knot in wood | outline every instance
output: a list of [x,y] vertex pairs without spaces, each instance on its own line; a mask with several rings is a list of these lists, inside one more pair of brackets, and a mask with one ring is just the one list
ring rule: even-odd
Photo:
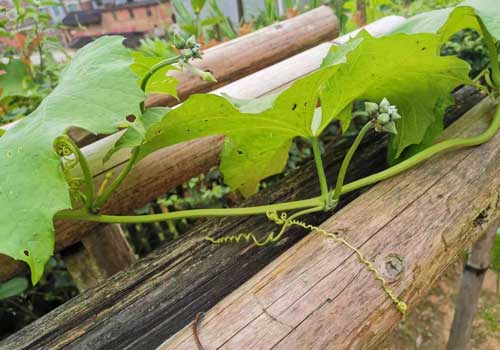
[[396,281],[401,277],[404,270],[404,257],[397,254],[391,253],[382,258],[379,263],[379,269],[380,273],[388,282],[392,282]]

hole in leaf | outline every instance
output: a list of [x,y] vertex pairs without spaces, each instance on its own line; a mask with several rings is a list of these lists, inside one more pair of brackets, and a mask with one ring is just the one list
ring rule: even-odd
[[130,115],[126,117],[126,120],[131,123],[132,123],[136,120],[136,116],[134,115]]
[[242,150],[238,149],[237,151],[239,155],[242,155],[244,152]]
[[297,105],[295,102],[292,107],[292,111],[295,111],[296,107],[297,109]]
[[25,256],[29,257],[30,255],[29,251],[28,250],[24,250],[24,252],[23,252]]

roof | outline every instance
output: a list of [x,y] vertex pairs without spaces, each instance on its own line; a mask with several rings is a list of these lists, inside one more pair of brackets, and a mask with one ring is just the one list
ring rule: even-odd
[[63,19],[62,23],[67,26],[76,27],[80,25],[91,25],[100,24],[102,19],[101,10],[90,10],[86,11],[79,11],[71,12]]
[[149,6],[155,6],[160,3],[156,0],[144,0],[142,1],[136,1],[128,3],[113,6],[100,9],[96,9],[81,11],[76,11],[68,13],[66,17],[63,20],[63,24],[67,26],[75,27],[81,25],[93,25],[100,24],[102,20],[102,13],[112,11],[123,9],[131,8],[135,8]]

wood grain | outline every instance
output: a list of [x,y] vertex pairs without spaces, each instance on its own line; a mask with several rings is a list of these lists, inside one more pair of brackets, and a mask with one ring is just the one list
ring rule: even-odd
[[[219,155],[223,142],[222,137],[215,136],[196,140],[163,149],[143,159],[133,170],[119,190],[115,193],[105,211],[109,213],[126,214],[146,204],[193,177],[207,171],[219,163]],[[325,43],[230,84],[213,92],[217,94],[224,92],[234,97],[243,98],[255,98],[280,89],[297,79],[317,69],[332,43]],[[130,150],[124,149],[115,153],[108,162],[102,164],[102,158],[114,144],[122,133],[117,133],[82,148],[97,183],[101,182],[104,175],[109,172],[118,174],[130,157]],[[97,224],[86,222],[55,222],[56,232],[56,241],[55,250],[59,251],[80,241]],[[26,270],[24,264],[0,254],[0,283]],[[391,16],[368,25],[366,29],[374,35],[381,35],[404,21],[403,17]],[[338,43],[347,41],[349,34],[338,39]]]
[[[209,311],[205,317],[199,333],[204,346],[208,349],[349,349],[374,349],[400,320],[401,316],[373,276],[358,260],[352,251],[321,235],[312,233],[295,245]],[[412,307],[453,260],[461,252],[481,236],[485,228],[500,216],[500,132],[491,141],[479,147],[453,152],[435,157],[417,168],[379,184],[326,221],[319,227],[328,231],[343,230],[345,239],[366,254],[391,281],[391,288]],[[474,135],[487,127],[495,104],[486,99],[447,131],[447,135]],[[186,328],[161,345],[158,350],[193,349],[193,339],[190,329]],[[403,263],[403,270],[395,275],[388,269],[387,260],[396,255]]]
[[[262,248],[245,244],[237,245],[215,246],[203,240],[207,234],[215,237],[243,232],[255,232],[260,238],[277,227],[261,216],[255,217],[224,218],[203,221],[187,234],[134,264],[128,271],[117,274],[97,287],[89,290],[14,335],[0,344],[0,349],[19,350],[58,349],[73,350],[88,349],[97,350],[120,349],[128,350],[137,349],[145,350],[154,349],[166,339],[191,322],[199,311],[205,312],[305,235],[304,230],[292,229],[278,244]],[[240,204],[254,205],[307,198],[319,194],[314,164],[310,162],[274,186],[266,189]],[[369,134],[354,159],[348,177],[349,181],[366,176],[382,168],[385,163],[385,147],[387,140],[374,134]],[[326,143],[326,151],[328,156],[324,158],[328,179],[335,179],[341,162],[352,139],[344,139],[340,142]],[[447,120],[455,119],[483,97],[466,88],[457,92],[458,108],[449,112]],[[332,213],[320,213],[307,219],[310,223],[318,224],[327,219]],[[341,207],[356,197],[357,193],[342,198]]]

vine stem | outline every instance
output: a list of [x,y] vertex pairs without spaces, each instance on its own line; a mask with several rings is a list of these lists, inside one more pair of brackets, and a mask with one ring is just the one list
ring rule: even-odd
[[[180,60],[183,59],[183,56],[179,55],[172,57],[164,60],[154,65],[146,74],[143,78],[140,86],[141,90],[145,92],[148,82],[150,79],[156,72],[165,67],[176,63]],[[141,104],[141,111],[144,112],[144,100]]]
[[137,161],[139,156],[140,148],[135,146],[132,151],[131,156],[125,167],[122,171],[107,188],[103,191],[102,195],[98,197],[95,201],[92,206],[92,212],[98,212],[101,208],[107,201],[113,193],[121,184],[128,175],[131,170]]
[[320,185],[321,192],[321,196],[324,197],[328,196],[328,186],[325,172],[324,167],[322,160],[321,153],[319,145],[319,137],[311,137],[310,141],[312,145],[314,160],[316,167]]
[[350,148],[349,149],[341,165],[340,171],[338,175],[335,190],[333,195],[333,199],[337,200],[340,198],[346,174],[350,163],[354,154],[358,148],[362,140],[366,134],[373,126],[372,121],[368,121],[359,132]]
[[67,210],[61,211],[56,214],[55,218],[60,219],[82,220],[103,223],[150,223],[175,219],[209,217],[218,217],[245,216],[265,214],[270,211],[284,211],[311,208],[318,207],[324,205],[324,199],[320,196],[310,199],[259,206],[238,208],[206,209],[196,209],[156,214],[133,216],[103,215],[97,215],[80,210]]
[[[309,199],[261,206],[238,208],[208,209],[198,209],[147,215],[133,216],[103,215],[95,215],[84,211],[78,210],[74,211],[70,210],[61,211],[55,215],[56,219],[82,220],[103,223],[149,223],[168,220],[186,218],[261,215],[273,210],[278,211],[296,210],[317,207],[325,204],[325,199],[321,196],[317,196]],[[465,147],[477,146],[487,141],[493,137],[500,128],[500,106],[498,106],[494,118],[487,130],[475,137],[450,139],[433,145],[410,158],[390,168],[359,180],[347,184],[341,187],[341,195],[351,192],[397,175],[419,164],[433,156],[439,153]]]

